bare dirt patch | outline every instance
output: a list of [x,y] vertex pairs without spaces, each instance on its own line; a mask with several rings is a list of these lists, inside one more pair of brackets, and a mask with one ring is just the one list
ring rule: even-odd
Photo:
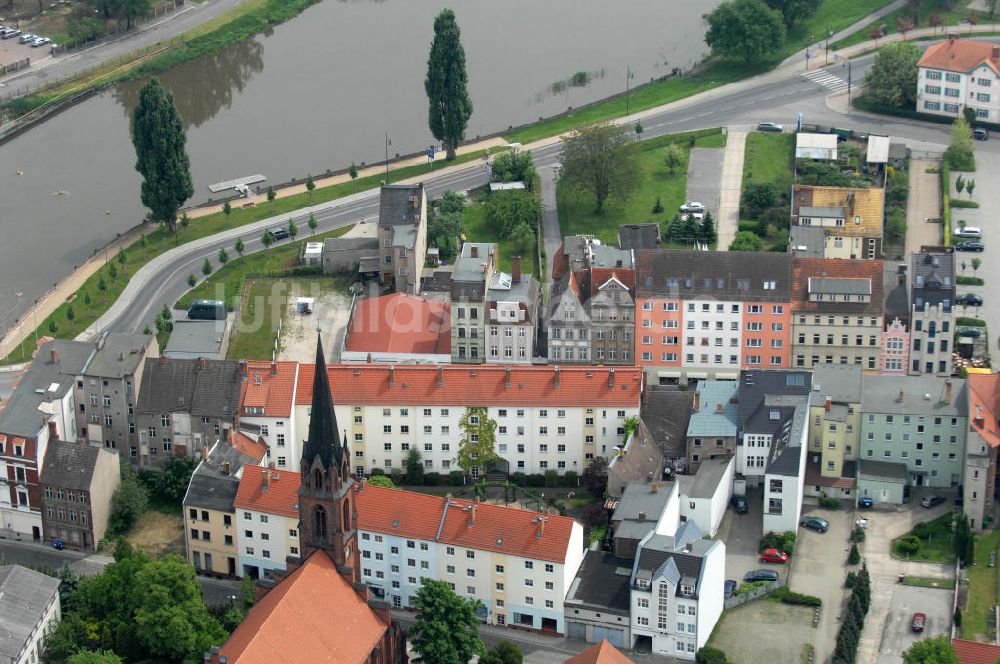
[[710,644],[723,651],[734,664],[757,664],[761,662],[797,662],[807,644],[812,644],[816,633],[811,626],[813,610],[808,607],[785,605],[764,598],[725,612],[722,621],[717,625]]
[[183,536],[183,521],[180,514],[167,514],[154,510],[150,510],[143,514],[127,537],[131,544],[153,558],[157,558],[167,553],[175,553],[183,556],[185,552]]

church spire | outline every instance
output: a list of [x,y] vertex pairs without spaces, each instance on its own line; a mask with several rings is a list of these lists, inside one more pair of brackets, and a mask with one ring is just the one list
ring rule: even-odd
[[343,449],[339,436],[329,383],[329,379],[321,341],[318,337],[310,423],[308,437],[303,448],[300,467],[305,473],[307,468],[311,467],[315,459],[319,458],[325,469],[339,469],[343,459]]

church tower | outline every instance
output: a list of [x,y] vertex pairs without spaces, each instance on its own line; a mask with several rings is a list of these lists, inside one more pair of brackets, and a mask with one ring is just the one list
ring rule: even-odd
[[349,577],[355,584],[360,583],[360,572],[355,531],[356,515],[352,490],[354,481],[350,472],[350,457],[346,442],[340,440],[330,389],[328,373],[321,342],[318,338],[309,432],[304,445],[300,466],[301,482],[299,493],[299,531],[305,557],[317,549],[324,549],[339,568],[351,568]]

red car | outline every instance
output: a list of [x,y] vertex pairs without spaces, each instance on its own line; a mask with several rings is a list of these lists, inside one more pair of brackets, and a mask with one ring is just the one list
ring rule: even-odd
[[914,614],[911,623],[911,628],[913,632],[917,632],[919,633],[924,631],[926,622],[926,614],[918,612]]
[[759,560],[761,562],[783,564],[787,562],[788,558],[788,554],[775,548],[768,548],[760,555]]

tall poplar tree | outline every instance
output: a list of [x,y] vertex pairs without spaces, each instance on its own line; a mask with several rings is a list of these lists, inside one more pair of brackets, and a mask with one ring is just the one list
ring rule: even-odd
[[467,90],[468,78],[466,68],[465,53],[460,40],[460,30],[456,22],[454,11],[445,8],[434,20],[434,38],[430,50],[425,88],[429,103],[429,127],[434,137],[444,143],[447,160],[455,159],[457,146],[464,138],[468,120],[474,109]]
[[143,177],[141,188],[141,202],[150,210],[153,220],[165,222],[173,233],[176,229],[177,210],[194,193],[188,156],[185,149],[186,135],[171,95],[163,87],[159,80],[154,78],[141,88],[138,104],[132,115],[132,138],[137,157],[135,168]]

